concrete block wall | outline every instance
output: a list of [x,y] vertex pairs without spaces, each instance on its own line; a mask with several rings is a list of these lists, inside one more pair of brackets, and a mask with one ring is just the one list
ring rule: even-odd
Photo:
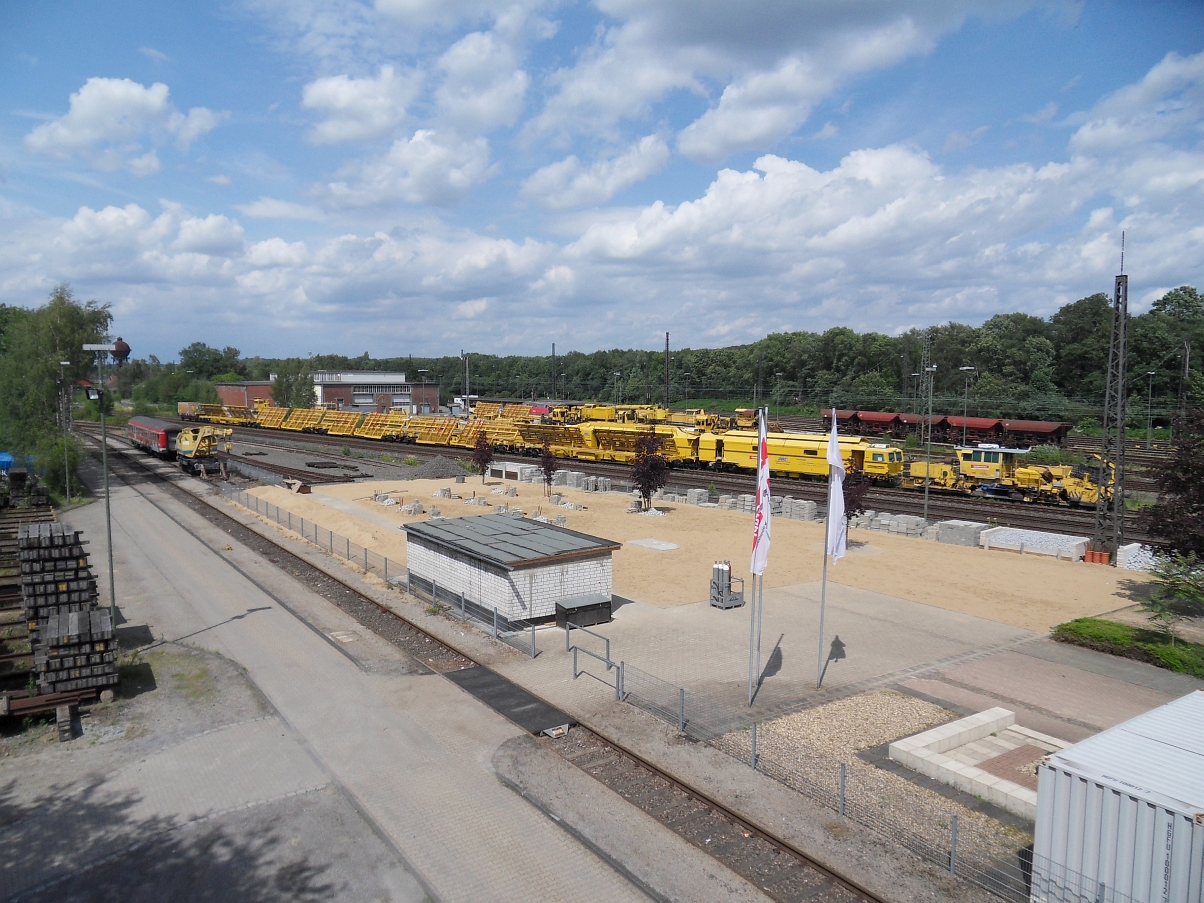
[[1036,818],[1036,793],[1020,785],[945,755],[949,751],[1005,730],[1014,724],[1014,713],[1000,706],[891,743],[888,748],[889,758],[933,779],[956,787],[964,792],[973,794],[1017,815],[1030,819]]
[[987,524],[962,520],[948,520],[939,522],[938,542],[974,547],[980,544],[981,533],[988,528]]
[[510,571],[495,567],[458,553],[451,553],[412,537],[407,537],[408,570],[417,576],[437,582],[441,588],[455,594],[464,593],[467,600],[487,609],[495,608],[509,619],[532,619],[554,615],[556,603],[565,599],[596,594],[610,595],[612,586],[612,563],[610,554],[582,560]]

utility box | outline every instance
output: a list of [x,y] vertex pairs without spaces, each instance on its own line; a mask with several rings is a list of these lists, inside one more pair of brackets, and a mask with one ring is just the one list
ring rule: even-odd
[[608,623],[612,620],[612,597],[608,594],[594,594],[575,598],[565,599],[557,602],[555,615],[557,627],[564,629],[569,621],[578,628]]
[[1204,691],[1196,691],[1046,757],[1039,768],[1036,826],[1030,887],[1032,901],[1119,900],[1134,903],[1201,903],[1204,893]]

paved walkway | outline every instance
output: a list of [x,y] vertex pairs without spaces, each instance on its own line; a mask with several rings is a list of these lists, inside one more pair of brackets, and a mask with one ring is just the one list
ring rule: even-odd
[[[643,894],[498,780],[489,765],[494,751],[520,730],[439,676],[379,673],[344,652],[340,644],[296,619],[280,603],[314,606],[314,595],[258,556],[230,542],[224,533],[175,503],[151,483],[137,489],[164,506],[170,517],[129,487],[117,483],[113,495],[114,538],[119,604],[127,621],[149,623],[157,637],[190,637],[187,641],[218,652],[241,664],[278,714],[278,720],[237,727],[162,751],[119,777],[147,810],[194,814],[330,782],[343,789],[359,810],[389,838],[408,867],[440,900],[644,900]],[[103,548],[103,504],[71,511],[65,519],[91,537],[101,586],[107,586]],[[325,620],[371,645],[352,621],[328,609]]]

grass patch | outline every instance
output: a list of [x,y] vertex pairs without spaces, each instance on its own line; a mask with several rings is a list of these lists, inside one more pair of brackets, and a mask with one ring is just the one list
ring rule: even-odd
[[1164,633],[1094,618],[1081,618],[1058,625],[1051,634],[1054,640],[1144,662],[1176,672],[1204,679],[1204,645],[1180,640],[1171,645],[1170,638]]

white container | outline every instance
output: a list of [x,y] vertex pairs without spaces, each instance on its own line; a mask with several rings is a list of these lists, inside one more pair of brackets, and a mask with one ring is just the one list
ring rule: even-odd
[[1204,903],[1204,691],[1197,691],[1048,756],[1040,766],[1031,894],[1032,901],[1096,900],[1142,903]]

